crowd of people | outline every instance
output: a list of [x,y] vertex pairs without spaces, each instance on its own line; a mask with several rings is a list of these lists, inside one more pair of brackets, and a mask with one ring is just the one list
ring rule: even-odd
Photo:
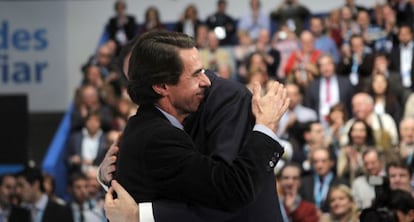
[[[358,221],[358,215],[362,210],[377,206],[378,188],[388,181],[390,190],[401,190],[414,196],[413,160],[414,150],[414,26],[414,1],[392,0],[367,8],[358,5],[352,0],[346,0],[340,8],[334,9],[326,15],[315,15],[297,0],[285,0],[268,15],[264,14],[259,0],[244,2],[250,13],[233,18],[225,12],[229,3],[225,0],[217,0],[217,10],[204,19],[198,17],[196,5],[188,5],[172,31],[182,32],[195,38],[204,68],[214,71],[220,77],[243,84],[252,91],[254,82],[260,82],[264,95],[275,80],[284,83],[290,100],[288,111],[282,116],[277,129],[277,135],[286,152],[275,168],[280,205],[284,221]],[[167,26],[162,23],[159,10],[154,6],[147,8],[144,21],[140,25],[132,14],[127,14],[127,4],[120,0],[114,4],[116,15],[108,20],[106,27],[109,40],[100,46],[81,68],[83,79],[75,94],[75,107],[71,117],[71,131],[66,150],[71,200],[63,200],[54,194],[53,177],[43,175],[38,169],[28,169],[16,175],[4,175],[0,177],[0,219],[11,221],[50,221],[63,220],[81,222],[106,221],[103,209],[104,192],[96,179],[99,165],[103,159],[110,145],[114,143],[124,129],[130,116],[134,115],[138,108],[130,99],[127,92],[127,80],[123,71],[123,60],[126,56],[122,49],[135,37],[153,30],[165,30]],[[414,208],[402,211],[409,222],[414,219]]]

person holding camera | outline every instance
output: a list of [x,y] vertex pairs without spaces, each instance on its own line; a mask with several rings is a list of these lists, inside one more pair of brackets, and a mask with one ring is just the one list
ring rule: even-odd
[[389,197],[387,201],[381,206],[379,205],[375,207],[366,209],[361,212],[360,217],[360,222],[369,222],[373,221],[380,222],[414,222],[414,198],[411,193],[401,189],[397,189],[389,192]]
[[352,192],[359,209],[364,209],[372,206],[372,202],[375,198],[375,184],[373,180],[376,178],[381,179],[384,175],[385,177],[384,161],[382,157],[378,151],[374,148],[370,148],[363,152],[362,156],[365,174],[358,177],[353,181],[352,186]]

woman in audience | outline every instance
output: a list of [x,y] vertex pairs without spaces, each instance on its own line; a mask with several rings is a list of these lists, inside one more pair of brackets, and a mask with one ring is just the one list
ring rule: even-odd
[[198,13],[195,5],[191,4],[187,6],[185,10],[183,15],[177,23],[175,29],[175,31],[184,33],[195,38],[196,39],[197,30],[198,26],[202,24],[201,20],[198,17]]
[[308,31],[303,31],[300,36],[300,49],[292,53],[288,59],[284,68],[287,78],[286,76],[288,82],[298,84],[301,88],[302,91],[304,91],[310,82],[319,75],[317,64],[317,60],[322,54],[322,52],[316,49],[315,50],[314,38],[313,34]]
[[139,34],[142,34],[149,31],[156,30],[161,30],[165,29],[165,26],[161,23],[158,9],[154,6],[151,6],[146,10],[145,15],[145,19],[144,23],[141,28],[139,32]]
[[109,19],[106,29],[109,35],[109,39],[114,40],[117,45],[117,52],[119,52],[120,48],[125,45],[135,36],[137,29],[137,23],[134,16],[126,13],[127,5],[124,0],[117,0],[114,5],[114,9],[117,14]]
[[279,79],[283,80],[286,78],[286,74],[284,70],[284,69],[289,58],[292,53],[299,50],[299,46],[295,32],[290,29],[289,28],[286,24],[282,24],[280,28],[277,33],[276,32],[273,36],[272,44],[274,48],[280,52],[280,63],[278,68],[277,75]]
[[137,107],[136,105],[132,103],[130,99],[124,98],[119,98],[115,107],[115,113],[112,124],[112,129],[120,130],[121,131],[125,128],[127,121],[131,115],[133,115],[136,113]]
[[368,147],[375,146],[375,140],[373,135],[373,131],[369,125],[363,121],[359,120],[356,120],[351,127],[348,134],[349,142],[348,146],[342,147],[338,154],[337,173],[337,177],[342,177],[352,183],[353,180],[363,172],[362,152],[368,148]]
[[249,89],[252,89],[252,85],[254,81],[258,81],[262,85],[262,89],[266,92],[267,84],[274,80],[269,79],[268,69],[267,71],[266,57],[267,56],[262,53],[257,51],[249,55],[249,56],[246,61],[246,65],[247,75],[245,80],[246,84]]
[[75,95],[75,106],[73,111],[71,115],[71,131],[73,132],[81,129],[85,126],[85,122],[86,118],[90,113],[94,112],[98,112],[101,117],[101,121],[103,130],[106,131],[111,128],[112,116],[112,111],[111,107],[107,106],[101,102],[99,95],[98,89],[91,85],[84,85],[78,89]]
[[328,121],[329,125],[326,131],[328,142],[327,144],[330,144],[334,146],[336,152],[336,156],[338,156],[339,148],[340,148],[340,144],[339,142],[341,137],[344,132],[344,126],[346,122],[348,119],[346,112],[345,106],[341,103],[339,103],[331,107],[328,117]]
[[335,42],[338,49],[342,43],[343,39],[342,40],[341,21],[341,13],[340,9],[338,9],[331,11],[331,12],[327,17],[325,21],[327,30],[327,33]]
[[382,74],[373,74],[371,83],[369,93],[374,100],[374,109],[375,113],[379,114],[388,113],[393,117],[394,121],[398,123],[401,119],[402,114],[401,113],[402,108],[398,102],[397,98],[393,91],[391,91],[389,82],[386,77]]
[[242,79],[246,77],[247,73],[245,66],[246,59],[250,54],[254,52],[255,48],[253,41],[249,35],[250,34],[246,31],[240,30],[237,34],[239,44],[234,47],[233,52],[235,58],[237,71],[237,75]]
[[342,38],[344,43],[349,43],[351,36],[355,34],[359,33],[359,29],[358,25],[355,20],[353,16],[353,13],[351,8],[347,6],[344,6],[340,9],[341,13],[341,22]]
[[55,180],[52,175],[48,174],[44,174],[43,177],[43,184],[45,191],[45,192],[48,196],[51,199],[55,202],[61,205],[65,205],[66,204],[65,200],[64,200],[56,195],[55,192],[55,186],[56,188]]
[[330,211],[329,215],[323,215],[319,222],[358,222],[359,220],[358,210],[350,189],[348,186],[342,184],[332,187],[328,196],[330,205]]

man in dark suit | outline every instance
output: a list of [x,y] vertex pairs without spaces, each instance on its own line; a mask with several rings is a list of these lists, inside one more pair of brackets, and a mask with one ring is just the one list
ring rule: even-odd
[[117,45],[118,53],[121,47],[128,43],[135,35],[137,33],[138,25],[136,22],[135,17],[131,15],[126,15],[126,10],[127,6],[124,0],[117,0],[114,5],[114,9],[116,13],[116,16],[112,17],[109,21],[107,25],[106,30],[108,33],[110,39],[115,41]]
[[326,119],[331,107],[336,104],[340,102],[344,103],[345,107],[349,108],[347,111],[349,117],[351,114],[351,99],[354,93],[354,89],[349,80],[345,77],[335,74],[335,66],[333,58],[329,55],[324,55],[319,58],[318,63],[318,67],[320,74],[320,78],[313,80],[308,87],[305,98],[305,105],[313,109],[317,112],[319,118],[322,123],[326,123],[327,119]]
[[364,86],[361,84],[371,75],[373,70],[374,56],[371,52],[372,50],[365,44],[363,36],[359,35],[353,35],[350,39],[350,47],[349,52],[343,53],[345,54],[342,59],[339,63],[337,69],[337,74],[344,76],[350,79],[352,84],[359,89],[362,89]]
[[86,168],[92,165],[97,166],[102,160],[107,148],[107,134],[102,130],[101,125],[101,115],[97,112],[92,112],[87,115],[85,122],[85,126],[82,130],[72,133],[69,139],[68,148],[67,146],[68,154],[68,158],[71,169],[70,171],[75,172],[85,172]]
[[30,216],[30,212],[27,210],[14,205],[12,202],[12,199],[15,194],[16,184],[16,179],[13,175],[9,174],[5,174],[0,176],[0,221],[17,222],[30,222],[31,220]]
[[401,84],[405,87],[403,88],[414,90],[414,51],[413,34],[413,30],[411,26],[407,25],[403,25],[399,28],[399,32],[398,36],[400,44],[395,46],[391,51],[390,62],[390,71],[394,71],[396,75],[400,75],[401,79]]
[[[220,164],[213,164],[221,167],[223,163],[227,166],[223,169],[227,169],[227,167],[234,168],[240,160],[240,158],[234,160],[236,155],[250,155],[248,149],[249,146],[240,153],[237,153],[239,146],[235,146],[243,144],[241,141],[242,136],[246,135],[243,130],[237,130],[229,131],[227,125],[222,125],[222,127],[217,127],[219,126],[211,127],[215,124],[217,124],[222,121],[228,119],[229,123],[230,123],[234,120],[233,124],[238,125],[238,121],[239,116],[236,109],[232,110],[229,106],[228,103],[234,104],[230,101],[233,97],[235,102],[241,106],[235,108],[245,107],[244,103],[245,104],[249,104],[249,95],[246,90],[237,85],[237,87],[231,84],[224,84],[222,79],[216,78],[208,76],[212,78],[213,86],[207,97],[204,102],[207,106],[210,97],[211,99],[215,98],[211,95],[216,95],[216,97],[224,96],[224,100],[215,104],[213,108],[218,108],[215,110],[209,110],[210,106],[208,106],[204,109],[200,109],[195,116],[199,116],[203,115],[207,118],[201,119],[196,118],[185,120],[193,123],[189,125],[194,126],[192,134],[200,136],[195,140],[196,144],[204,144],[204,146],[200,148],[201,153],[207,153],[211,154],[212,159],[208,159],[208,161],[213,161]],[[206,221],[211,220],[211,218],[217,218],[215,220],[226,220],[223,217],[229,218],[229,216],[234,217],[238,214],[227,214],[223,212],[216,211],[214,215],[211,209],[208,213],[208,209],[204,209],[196,205],[191,204],[185,209],[185,205],[180,208],[179,211],[189,218],[193,215],[197,217],[201,216],[200,220],[204,219]],[[209,189],[203,189],[209,186],[209,183],[204,182],[202,187],[204,187],[201,191],[197,189],[197,195],[198,197],[190,196],[190,198],[196,198],[196,201],[201,202],[208,206],[209,204],[213,207],[220,207],[226,209],[237,207],[236,205],[242,204],[244,203],[235,203],[229,200],[222,203],[218,202],[219,205],[214,204],[212,205],[212,201],[216,202],[228,194],[222,193],[217,196],[222,197],[218,199],[210,198],[217,195],[216,191],[213,195]],[[206,177],[205,173],[210,171],[205,171],[205,166],[199,167],[198,171],[194,171],[194,166],[188,173],[195,173],[196,175],[188,177],[182,177],[190,181],[184,183],[180,183],[180,186],[173,188],[180,189],[186,188],[183,195],[187,192],[194,192],[194,186],[200,183],[200,181],[205,181]],[[146,106],[141,106],[137,116],[130,121],[138,121],[135,119],[140,119],[143,117],[140,115],[146,115],[149,117],[157,119],[162,118],[165,122],[165,118],[163,118],[163,114],[158,111],[155,108]],[[266,199],[271,200],[277,199],[273,185],[271,180],[267,180],[272,177],[271,173],[267,173],[262,179],[266,181],[261,185],[266,191],[268,182],[271,187],[273,187],[272,191],[274,195],[265,197]],[[265,206],[262,203],[262,208],[269,213],[268,217],[273,217],[273,220],[277,219],[277,202],[271,203],[270,201],[270,212],[269,210],[269,206]],[[241,111],[241,115],[244,119],[242,129],[246,129],[252,126],[246,122],[246,119],[251,119],[251,113]],[[264,168],[267,168],[269,169],[274,165],[278,158],[278,154],[274,153],[275,156],[271,158],[271,161],[267,160],[263,166],[270,164]],[[252,132],[247,142],[248,145],[256,142],[253,138],[263,134],[256,132]],[[217,94],[216,90],[220,91],[224,89],[228,90],[228,86],[232,86],[229,94],[224,93],[223,95]],[[215,149],[213,147],[209,147],[210,144],[219,144],[224,141],[228,141],[230,143],[224,143],[213,152],[211,151]],[[205,86],[209,85],[210,80],[203,78],[206,77],[202,72],[198,75],[201,76]],[[233,191],[229,193],[237,196],[233,197],[237,199],[238,189],[234,189],[240,186],[236,184],[232,189]],[[195,59],[197,52],[194,48],[190,48],[182,51],[186,52],[190,52],[195,53]],[[154,208],[154,215],[157,221],[159,221],[159,218],[157,218],[157,203],[155,203]],[[196,59],[189,63],[195,69],[198,63]],[[158,93],[165,93],[164,89],[165,90],[173,86],[163,88],[153,88],[156,90],[162,90]],[[122,160],[118,161],[120,162],[119,168],[121,172],[120,174],[129,172],[123,172],[122,167]],[[175,133],[169,133],[169,140],[171,141],[172,136],[176,136],[180,134]],[[197,106],[190,106],[188,103],[186,107],[192,107],[194,112],[197,108]],[[123,139],[123,144],[135,142]],[[210,121],[213,116],[216,116],[216,120],[212,124]],[[203,173],[204,177],[200,177],[200,170],[204,171]],[[136,197],[139,198],[147,198],[144,196],[149,194],[144,194],[141,196]],[[236,111],[227,113],[225,112],[217,112],[221,110],[224,111]],[[189,139],[185,139],[179,143],[184,143]],[[124,151],[122,149],[120,158],[122,159],[122,156]],[[142,60],[134,58],[133,61],[140,61]],[[157,143],[161,143],[162,139],[158,139]],[[147,140],[143,143],[153,143]],[[258,176],[262,175],[264,172],[259,172]],[[233,131],[235,136],[229,135]],[[181,222],[186,220],[180,217]],[[239,164],[241,165],[237,167],[243,167],[244,164]],[[223,189],[229,189],[226,185]],[[238,137],[238,139],[232,139],[234,137]],[[183,200],[183,201],[188,203],[188,200]],[[197,219],[187,219],[193,221]],[[277,111],[283,111],[278,108]],[[166,153],[163,153],[164,156],[167,156]],[[216,162],[216,160],[221,160],[220,162]],[[247,209],[244,214],[247,215]],[[219,140],[224,137],[223,141]],[[163,175],[168,174],[166,171]],[[191,183],[192,187],[188,187]],[[167,63],[170,66],[171,62]],[[171,127],[171,124],[166,126]],[[222,132],[227,133],[227,134],[222,134]],[[223,162],[228,160],[228,163]],[[257,183],[252,183],[253,186]],[[259,191],[263,190],[260,187]],[[179,118],[184,119],[183,116]],[[211,195],[206,196],[206,194],[210,194]],[[171,67],[167,68],[171,70]],[[136,70],[142,70],[141,68]],[[163,97],[163,100],[167,99]],[[235,145],[232,142],[236,142]],[[227,146],[230,149],[226,149]],[[181,161],[179,165],[182,165]],[[164,186],[161,183],[160,186]],[[174,211],[175,214],[178,211]],[[225,172],[228,170],[223,170]],[[180,133],[183,131],[179,131]],[[227,139],[230,137],[231,139]],[[215,182],[219,182],[219,180]],[[190,178],[195,177],[192,179]]]
[[302,181],[302,185],[300,189],[300,194],[304,200],[309,201],[315,204],[322,212],[327,213],[329,212],[329,200],[327,199],[330,188],[335,184],[344,183],[344,181],[337,179],[335,175],[332,170],[335,165],[333,155],[331,155],[328,149],[324,148],[319,148],[312,151],[311,156],[312,168],[314,173],[310,175],[305,176]]
[[71,211],[69,207],[60,205],[52,201],[45,193],[43,182],[43,176],[40,170],[36,168],[31,168],[27,167],[21,172],[17,176],[17,192],[22,200],[24,205],[29,209],[31,214],[32,222],[73,222]]
[[220,44],[221,46],[228,45],[233,45],[234,42],[236,37],[235,38],[236,28],[235,23],[233,18],[226,13],[227,1],[225,0],[218,0],[217,3],[217,10],[215,13],[208,16],[205,22],[209,29],[210,30],[217,31],[221,30],[224,31],[225,36],[220,36]]

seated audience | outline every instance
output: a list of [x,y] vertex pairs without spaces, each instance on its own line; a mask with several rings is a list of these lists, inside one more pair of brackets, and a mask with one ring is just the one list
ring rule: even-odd
[[99,113],[101,118],[101,126],[104,131],[108,131],[111,127],[112,117],[112,112],[111,108],[103,104],[100,99],[98,89],[91,85],[87,85],[80,87],[75,96],[75,106],[73,111],[71,115],[71,131],[74,132],[82,129],[85,125],[85,121],[88,114],[94,112]]
[[411,184],[412,178],[412,168],[411,168],[402,161],[394,161],[396,162],[392,162],[387,165],[387,175],[389,179],[390,188],[391,190],[395,190],[400,189],[405,191],[411,193],[411,195],[414,195],[413,188]]
[[339,62],[339,54],[337,46],[333,39],[329,36],[325,34],[325,25],[323,19],[320,17],[312,17],[310,21],[310,30],[314,36],[315,38],[315,48],[325,54],[328,54],[332,56],[334,60],[335,64]]
[[222,46],[229,45],[233,45],[236,39],[236,25],[234,20],[231,16],[226,13],[227,4],[227,0],[218,0],[217,3],[217,11],[213,14],[209,15],[206,20],[206,23],[210,30],[214,31],[216,34],[220,34],[219,38],[220,40],[220,45]]
[[401,137],[400,142],[397,148],[397,152],[398,151],[400,155],[399,156],[405,161],[407,165],[413,168],[414,168],[414,163],[413,159],[414,151],[414,117],[406,117],[400,122],[399,131]]
[[365,209],[371,207],[376,197],[375,188],[373,184],[369,182],[370,178],[379,177],[386,177],[385,167],[385,163],[383,158],[381,154],[374,148],[368,148],[362,155],[364,167],[364,174],[356,178],[352,183],[352,193],[356,203],[359,209]]
[[328,202],[329,202],[330,210],[328,215],[324,215],[320,220],[320,222],[334,222],[338,221],[355,222],[359,222],[359,217],[358,210],[350,189],[347,185],[342,184],[332,187],[329,193]]
[[287,76],[287,81],[296,83],[301,86],[302,89],[306,88],[311,81],[318,76],[317,62],[319,58],[322,54],[319,50],[315,49],[314,42],[314,37],[312,33],[308,31],[303,31],[300,36],[300,49],[292,53],[288,59],[284,68],[284,70]]
[[369,93],[374,100],[374,112],[379,115],[387,113],[393,117],[394,121],[398,123],[402,116],[402,108],[398,101],[398,100],[395,94],[392,90],[389,82],[385,75],[377,74],[373,74],[372,79],[370,86]]
[[388,114],[376,114],[374,111],[374,102],[372,98],[366,93],[358,93],[353,96],[352,101],[352,108],[354,117],[348,121],[345,125],[345,133],[341,140],[341,145],[345,145],[348,144],[348,139],[347,134],[354,121],[359,120],[365,121],[372,129],[374,131],[375,143],[378,149],[385,150],[389,150],[393,146],[395,146],[398,142],[398,135],[397,128],[395,122],[392,117]]
[[49,198],[45,191],[43,184],[43,176],[40,169],[26,167],[22,172],[18,173],[17,178],[17,188],[16,190],[18,195],[22,201],[22,205],[26,207],[30,211],[31,215],[31,220],[37,222],[57,222],[55,221],[64,222],[73,222],[72,214],[70,208],[66,206],[59,205]]
[[284,218],[285,221],[300,222],[314,222],[318,220],[318,213],[316,208],[314,204],[305,200],[303,200],[299,193],[299,189],[301,185],[301,169],[299,165],[292,163],[288,163],[280,170],[279,175],[277,181],[280,187],[281,192],[280,193],[279,200],[281,203],[281,210],[283,210],[287,218]]
[[78,172],[86,172],[86,169],[91,166],[98,166],[102,159],[97,157],[103,157],[106,152],[108,145],[106,139],[106,133],[104,133],[101,127],[101,118],[99,114],[95,112],[96,113],[91,113],[86,117],[86,121],[85,126],[81,131],[75,132],[71,135],[69,140],[68,147],[68,155],[70,167],[71,172],[77,171]]
[[271,19],[279,24],[286,23],[299,35],[305,28],[305,23],[307,20],[311,15],[311,13],[307,7],[301,4],[300,4],[298,0],[284,0],[277,8],[270,13],[270,15]]
[[211,70],[217,72],[220,65],[228,65],[232,67],[233,67],[233,59],[229,51],[219,46],[219,41],[214,31],[209,31],[208,36],[208,47],[200,50],[200,55],[204,68],[210,69]]
[[118,50],[134,37],[137,31],[137,23],[133,15],[127,15],[126,10],[127,6],[125,0],[118,0],[115,2],[114,9],[116,13],[115,17],[111,17],[107,25],[106,29],[109,35],[109,39],[114,40],[117,45],[117,50]]
[[322,55],[318,60],[318,70],[320,73],[320,77],[310,82],[306,90],[305,105],[313,109],[317,112],[319,119],[326,127],[327,125],[327,118],[331,107],[336,104],[340,102],[344,103],[344,104],[347,109],[347,115],[350,115],[351,110],[350,109],[351,99],[354,93],[354,89],[349,80],[346,78],[337,74],[335,71],[335,64],[332,57],[329,55]]
[[341,180],[342,179],[337,177],[333,171],[335,163],[333,157],[330,153],[327,148],[319,148],[312,151],[310,157],[312,165],[313,173],[304,177],[301,184],[305,184],[300,188],[300,193],[303,199],[309,201],[313,203],[324,213],[328,213],[330,210],[330,200],[328,196],[329,191],[332,186],[341,183],[341,184],[345,182]]
[[338,155],[337,174],[338,176],[348,180],[351,185],[354,179],[363,173],[362,153],[369,147],[375,146],[375,142],[372,129],[370,128],[368,124],[361,120],[356,120],[351,127],[349,133],[348,131],[349,144],[341,148]]
[[99,205],[90,198],[88,191],[88,178],[83,174],[79,173],[75,173],[70,176],[69,188],[72,199],[70,206],[74,220],[74,222],[102,222],[106,221],[106,218],[104,212],[103,206]]
[[185,9],[183,14],[179,20],[176,24],[174,31],[181,32],[186,34],[197,39],[197,29],[202,23],[198,16],[198,12],[196,6],[193,4],[189,4]]
[[57,203],[61,205],[65,205],[66,203],[66,201],[55,194],[55,180],[53,176],[44,173],[43,176],[44,178],[43,185],[44,183],[45,193],[48,195],[50,199]]
[[332,106],[329,113],[327,118],[328,126],[325,128],[327,137],[327,143],[333,146],[335,151],[336,156],[338,156],[338,154],[340,146],[340,141],[341,137],[344,132],[344,127],[345,123],[348,119],[347,113],[345,107],[342,102]]
[[158,10],[157,7],[153,6],[149,6],[151,7],[148,7],[145,13],[145,18],[144,22],[141,27],[138,33],[139,33],[139,35],[143,34],[149,31],[158,30],[163,30],[166,28],[165,27],[161,22],[160,15]]
[[247,31],[248,32],[250,37],[255,41],[258,39],[259,33],[260,30],[265,29],[270,30],[270,21],[269,17],[262,12],[261,7],[261,1],[259,0],[249,0],[249,4],[250,6],[248,14],[246,15],[241,16],[239,20],[237,30],[243,31]]
[[29,210],[20,207],[12,202],[16,193],[16,178],[11,174],[4,174],[0,176],[0,221],[17,222],[28,222],[32,221],[31,216]]

